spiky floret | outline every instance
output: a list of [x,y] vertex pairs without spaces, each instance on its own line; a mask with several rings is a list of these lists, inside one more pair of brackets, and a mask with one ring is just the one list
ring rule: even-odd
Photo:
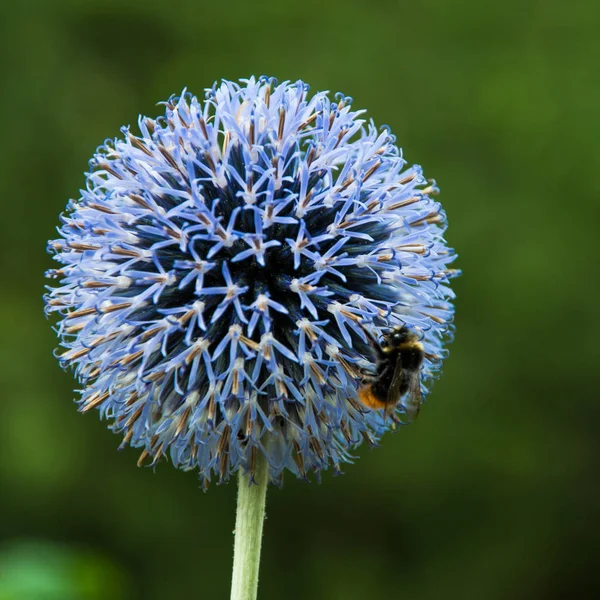
[[123,136],[105,143],[91,159],[86,188],[61,217],[60,238],[48,244],[61,268],[47,272],[61,282],[46,295],[47,313],[59,312],[58,333],[66,350],[59,357],[62,365],[72,367],[82,385],[78,402],[83,412],[96,407],[128,444],[143,449],[141,460],[157,461],[167,453],[178,468],[197,469],[206,486],[214,472],[222,482],[241,467],[253,471],[258,452],[267,455],[272,480],[279,481],[285,468],[300,476],[349,461],[351,449],[365,440],[373,444],[389,426],[380,411],[367,410],[357,399],[358,371],[372,361],[363,326],[376,330],[405,324],[419,333],[427,355],[422,372],[423,392],[440,367],[453,316],[450,261],[455,257],[444,241],[445,213],[431,197],[437,192],[435,184],[424,180],[420,166],[406,167],[391,133],[359,118],[363,111],[352,111],[351,99],[338,95],[333,102],[324,91],[309,97],[307,84],[252,78],[237,83],[225,81],[206,91],[204,103],[186,92],[165,102],[165,117],[139,119],[140,136],[122,128]]

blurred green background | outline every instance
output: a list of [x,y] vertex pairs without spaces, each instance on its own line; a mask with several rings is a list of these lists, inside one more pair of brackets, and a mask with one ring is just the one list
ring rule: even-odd
[[4,3],[0,28],[2,112],[0,155],[1,230],[0,381],[0,600],[228,598],[236,485],[201,490],[194,474],[177,472],[163,461],[156,470],[136,468],[137,451],[116,452],[119,442],[93,414],[81,416],[72,402],[74,380],[60,370],[51,353],[57,341],[42,313],[43,271],[53,265],[44,248],[69,197],[76,197],[94,148],[140,114],[159,115],[156,103],[186,86],[198,95],[216,79],[265,74],[351,95],[380,124],[390,124],[409,161],[424,165],[426,176],[437,178],[449,219],[448,242],[458,250],[464,275],[457,282],[457,333],[445,371],[416,424],[386,438],[376,451],[363,448],[344,476],[309,485],[288,478],[283,489],[269,492],[260,599],[536,599],[600,598],[600,458],[597,337],[600,114],[600,4],[596,1],[398,2],[390,0],[274,2],[174,0],[162,2],[52,0]]

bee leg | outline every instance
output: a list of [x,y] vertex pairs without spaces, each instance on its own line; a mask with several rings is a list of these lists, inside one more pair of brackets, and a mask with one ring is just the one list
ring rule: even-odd
[[360,326],[365,335],[370,346],[374,352],[378,360],[383,359],[385,355],[383,352],[379,343],[373,334],[365,327],[361,324]]
[[363,367],[359,369],[359,373],[361,377],[362,384],[366,384],[375,383],[377,380],[377,373],[375,369],[371,366],[372,367]]
[[384,418],[387,419],[391,417],[394,413],[398,405],[394,404],[389,404],[385,407],[384,414]]
[[361,367],[363,368],[359,368],[359,372],[361,375],[368,376],[375,376],[376,374],[376,370],[372,367]]

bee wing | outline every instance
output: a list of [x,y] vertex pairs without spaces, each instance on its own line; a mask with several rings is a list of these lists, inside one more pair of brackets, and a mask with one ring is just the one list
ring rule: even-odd
[[405,407],[410,418],[415,418],[419,413],[422,400],[421,389],[420,372],[416,371],[410,378]]
[[400,353],[398,353],[393,375],[389,390],[387,396],[387,404],[395,407],[398,402],[400,398],[400,390],[403,379],[402,361]]

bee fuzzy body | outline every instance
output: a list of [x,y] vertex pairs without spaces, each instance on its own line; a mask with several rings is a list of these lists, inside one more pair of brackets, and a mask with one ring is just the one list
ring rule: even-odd
[[417,335],[405,326],[401,326],[393,329],[383,336],[381,343],[369,332],[364,329],[374,354],[375,364],[375,371],[364,375],[361,385],[358,390],[359,399],[366,407],[377,410],[383,409],[386,417],[390,416],[405,396],[403,404],[408,421],[415,418],[419,411],[421,403],[420,382],[420,369],[424,359],[424,348]]

